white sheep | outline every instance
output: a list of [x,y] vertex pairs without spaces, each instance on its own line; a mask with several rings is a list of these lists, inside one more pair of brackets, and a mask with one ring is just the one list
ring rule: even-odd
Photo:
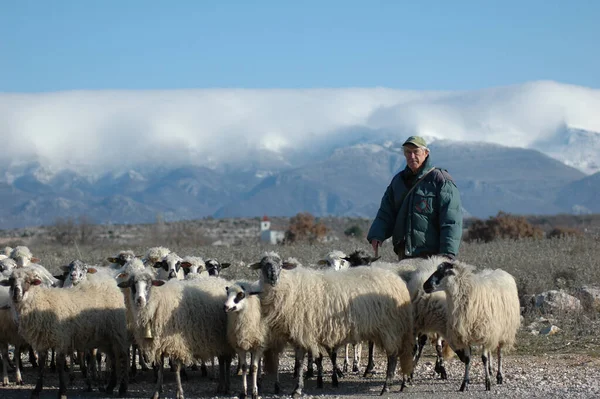
[[162,261],[167,254],[171,252],[167,247],[152,247],[147,250],[147,252],[142,259],[145,266],[153,267],[155,263]]
[[425,293],[443,290],[446,294],[448,306],[447,340],[465,365],[465,372],[460,390],[468,389],[471,352],[471,345],[480,345],[482,349],[482,359],[484,367],[486,391],[491,389],[490,377],[491,369],[488,365],[492,351],[497,349],[498,363],[497,383],[501,384],[503,380],[502,369],[502,350],[509,350],[513,347],[520,324],[520,307],[516,283],[513,276],[501,269],[476,271],[475,267],[461,262],[452,261],[442,263],[423,285]]
[[[241,366],[243,389],[241,397],[247,397],[247,366],[246,359],[247,353],[251,353],[251,366],[250,370],[252,381],[252,399],[258,399],[258,392],[257,377],[259,373],[260,360],[264,352],[270,345],[267,325],[262,322],[260,301],[258,295],[253,295],[256,291],[255,284],[245,281],[239,281],[227,288],[227,299],[224,306],[228,321],[227,328],[227,335],[230,345],[236,350]],[[276,374],[275,392],[279,392],[278,374]]]
[[14,353],[15,381],[16,385],[24,385],[20,368],[20,357],[21,351],[27,344],[18,333],[18,329],[12,313],[10,309],[10,296],[8,287],[0,286],[0,343],[2,356],[3,370],[3,376],[2,385],[7,386],[9,382],[8,373],[9,362],[8,353],[8,348],[9,344],[14,345],[15,349]]
[[[326,254],[325,258],[316,263],[336,270],[343,270],[348,269],[351,265],[347,259],[348,255],[342,251],[338,250],[333,250]],[[353,361],[352,372],[358,372],[361,360],[362,344],[360,343],[353,343]],[[345,345],[345,354],[343,367],[343,371],[347,372],[349,368],[349,348],[351,344],[349,343]]]
[[8,246],[7,246],[0,250],[0,254],[5,256],[8,257],[9,257],[13,249],[12,247]]
[[448,316],[448,309],[446,295],[442,290],[426,294],[423,289],[424,282],[436,271],[438,266],[449,259],[438,255],[427,258],[415,258],[403,260],[392,267],[397,271],[402,269],[410,293],[413,306],[415,337],[417,345],[414,361],[415,367],[429,335],[435,344],[437,357],[435,367],[435,371],[440,374],[441,379],[447,379],[447,373],[443,362],[454,354],[448,344],[442,341],[446,331]]
[[[337,367],[334,349],[349,342],[372,341],[386,352],[388,357],[388,366],[382,394],[388,392],[394,378],[398,357],[400,358],[402,375],[410,375],[413,367],[412,350],[413,319],[409,293],[404,281],[392,272],[378,268],[358,267],[339,272],[300,268],[283,262],[277,253],[270,252],[265,254],[259,262],[250,266],[254,269],[261,269],[261,290],[260,297],[262,315],[272,335],[289,340],[296,346],[316,354],[329,353],[335,371]],[[301,368],[293,395],[302,395],[303,381]],[[337,386],[337,374],[333,372],[333,385]],[[320,372],[322,365],[319,358],[317,365]],[[322,386],[322,379],[317,379],[318,386]]]
[[208,258],[210,259],[206,259],[205,264],[208,271],[209,275],[215,277],[219,277],[220,273],[221,273],[222,269],[230,267],[230,263],[220,262],[217,259],[213,258]]
[[23,267],[27,266],[31,263],[39,263],[39,258],[34,257],[31,252],[29,248],[25,246],[17,246],[10,252],[10,257],[16,261],[18,267]]
[[156,278],[158,279],[166,280],[173,279],[183,280],[185,277],[183,269],[181,268],[181,264],[182,258],[175,253],[174,252],[170,252],[161,260],[156,263],[152,266],[158,270]]
[[[162,387],[163,369],[162,356],[168,356],[176,363],[177,398],[183,398],[180,373],[182,363],[190,364],[197,359],[205,360],[215,356],[219,357],[220,379],[218,389],[219,393],[226,393],[229,389],[229,368],[234,351],[227,341],[227,316],[223,310],[223,305],[226,299],[226,288],[231,283],[220,278],[209,278],[193,280],[156,280],[153,274],[146,272],[136,272],[126,281],[119,283],[120,288],[131,288],[130,292],[135,314],[136,326],[134,333],[137,341],[144,353],[148,355],[151,361],[159,364],[158,379],[154,397],[157,398]],[[151,320],[153,339],[146,339],[144,326]]]
[[106,258],[108,259],[106,260],[112,264],[116,265],[115,268],[119,268],[123,266],[129,261],[135,258],[138,258],[142,256],[140,256],[135,254],[135,252],[131,250],[121,250],[117,255],[110,257]]
[[185,256],[180,262],[180,264],[183,269],[185,273],[185,279],[188,280],[200,278],[208,277],[209,275],[205,262],[202,257],[194,256]]
[[14,269],[9,280],[3,280],[0,285],[10,286],[11,306],[18,320],[19,334],[38,352],[41,359],[38,381],[31,397],[38,397],[42,389],[46,355],[49,349],[56,348],[58,354],[59,392],[60,397],[66,397],[66,389],[64,371],[65,355],[78,348],[102,348],[110,355],[112,362],[112,375],[106,390],[110,394],[116,385],[117,375],[120,379],[119,395],[125,395],[127,390],[127,373],[123,367],[126,361],[127,339],[125,312],[122,295],[114,280],[103,279],[93,284],[80,285],[67,290],[63,289],[41,287],[43,281],[36,273],[36,269],[26,267]]

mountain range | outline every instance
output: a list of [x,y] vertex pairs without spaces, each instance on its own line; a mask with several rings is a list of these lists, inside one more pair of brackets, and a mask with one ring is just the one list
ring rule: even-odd
[[[361,143],[334,149],[330,155],[301,165],[284,165],[268,171],[258,164],[245,170],[223,167],[218,170],[199,166],[147,169],[143,171],[129,170],[120,174],[108,173],[95,178],[69,171],[53,174],[35,162],[24,169],[9,182],[0,182],[0,199],[5,206],[0,210],[0,225],[4,228],[51,224],[58,218],[85,216],[99,223],[145,223],[155,221],[159,214],[165,221],[209,217],[291,216],[299,212],[309,212],[316,216],[328,215],[374,217],[382,195],[394,174],[406,166],[399,141],[379,143]],[[465,215],[483,218],[494,215],[500,210],[517,214],[600,213],[600,172],[588,175],[536,150],[502,146],[488,143],[435,140],[430,146],[433,165],[449,170],[459,188]]]
[[379,88],[250,90],[228,89],[75,91],[50,93],[0,93],[0,138],[4,144],[0,164],[0,229],[53,223],[57,218],[84,216],[100,223],[142,223],[155,221],[158,216],[167,221],[208,217],[289,216],[304,211],[317,215],[340,215],[374,217],[383,193],[393,175],[405,166],[400,143],[409,135],[423,135],[430,145],[433,164],[449,171],[459,187],[465,215],[484,218],[502,211],[519,214],[600,213],[600,90],[545,81],[463,92],[424,92]]

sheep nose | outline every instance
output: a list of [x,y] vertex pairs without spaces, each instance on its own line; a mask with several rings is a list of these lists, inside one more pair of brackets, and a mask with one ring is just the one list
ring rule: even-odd
[[172,272],[171,270],[168,276],[169,279],[172,279],[177,277],[177,273],[176,275],[175,271],[172,270]]

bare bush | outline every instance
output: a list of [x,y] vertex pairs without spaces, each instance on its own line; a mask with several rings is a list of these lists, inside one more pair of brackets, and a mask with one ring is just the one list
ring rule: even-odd
[[540,228],[536,227],[527,221],[525,217],[512,215],[503,212],[499,212],[496,217],[491,217],[487,220],[475,220],[469,228],[465,240],[468,241],[481,241],[488,242],[499,239],[544,238],[544,231]]
[[316,222],[314,216],[307,212],[305,213],[299,213],[295,216],[291,218],[288,229],[285,233],[285,237],[284,241],[288,244],[296,242],[300,242],[304,241],[313,242],[320,240],[326,236],[328,229],[322,222]]
[[575,228],[559,226],[551,230],[547,235],[548,238],[558,238],[568,236],[573,236],[578,237],[583,235],[583,233],[579,230]]

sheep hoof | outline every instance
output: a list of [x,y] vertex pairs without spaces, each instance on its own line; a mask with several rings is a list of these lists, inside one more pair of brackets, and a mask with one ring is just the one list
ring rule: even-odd
[[278,395],[279,393],[280,395],[280,386],[279,382],[276,382],[274,386],[274,393]]
[[503,383],[503,376],[501,375],[497,375],[497,384],[499,384],[499,385]]
[[157,390],[152,397],[151,399],[158,399],[160,398],[160,394]]
[[305,378],[310,378],[314,377],[314,369],[312,368],[308,368],[305,374]]
[[323,382],[323,377],[319,375],[318,377],[317,375],[317,388],[322,389],[324,385]]
[[486,391],[490,391],[491,389],[491,382],[489,378],[486,378],[485,383]]
[[468,391],[468,381],[464,380],[466,381],[463,381],[461,386],[459,390],[459,391],[463,392],[464,391]]
[[183,392],[177,392],[176,397],[176,399],[184,399],[184,395]]
[[382,389],[382,390],[380,394],[381,397],[383,395],[390,392],[390,390],[386,383]]
[[260,398],[258,394],[257,393],[253,393],[252,395],[252,399],[258,399]]
[[246,399],[247,395],[245,392],[241,392],[238,396],[239,399]]
[[58,395],[58,399],[67,399],[67,395],[64,393],[61,394],[60,392]]
[[344,362],[343,368],[343,372],[347,372],[348,370],[348,365],[349,367],[348,363]]
[[297,399],[301,397],[302,395],[301,391],[297,389],[293,391],[292,397],[293,399]]
[[23,380],[17,380],[16,383],[18,385],[23,386],[24,384]]
[[[352,370],[352,372],[358,372],[360,371],[358,365],[356,364],[354,364]],[[344,371],[346,371],[345,369]]]
[[207,377],[208,375],[208,371],[206,365],[202,364],[200,368],[201,370],[201,376],[203,377]]
[[340,369],[336,367],[335,374],[340,378],[344,378],[344,374],[343,373]]

